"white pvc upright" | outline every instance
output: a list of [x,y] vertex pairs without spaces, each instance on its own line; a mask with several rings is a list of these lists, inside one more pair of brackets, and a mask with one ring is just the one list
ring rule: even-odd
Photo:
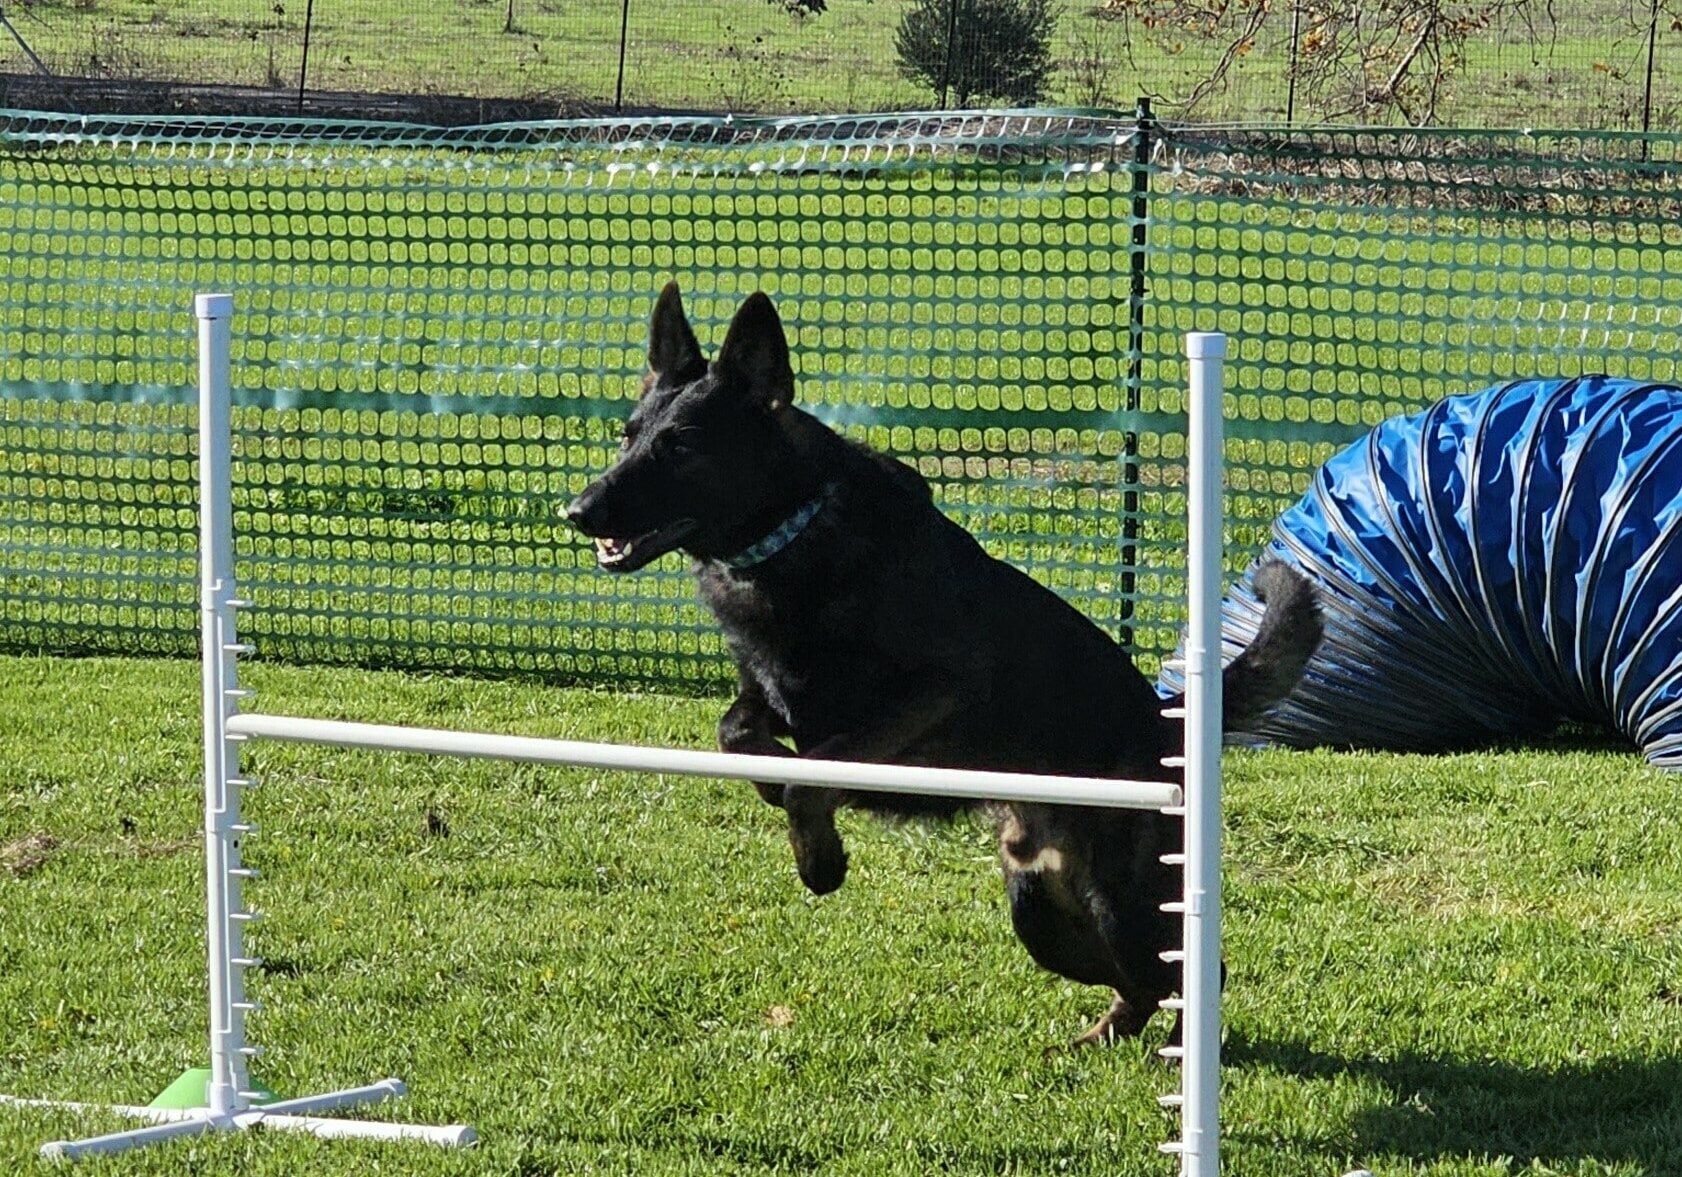
[[242,861],[241,845],[256,829],[240,817],[240,793],[250,782],[241,776],[238,742],[245,737],[229,733],[228,722],[249,692],[238,687],[236,658],[251,649],[236,640],[235,610],[249,603],[237,599],[234,581],[231,472],[230,294],[203,294],[194,299],[199,339],[199,426],[202,689],[205,789],[204,825],[207,899],[210,1070],[203,1107],[184,1109],[0,1097],[1,1104],[79,1111],[101,1111],[149,1122],[149,1126],[76,1141],[53,1141],[41,1147],[42,1156],[60,1160],[110,1153],[210,1131],[264,1128],[310,1132],[318,1136],[421,1141],[442,1145],[465,1145],[476,1139],[471,1128],[382,1124],[322,1118],[316,1112],[381,1101],[404,1094],[404,1085],[394,1078],[361,1087],[257,1105],[267,1095],[251,1088],[246,1061],[261,1052],[245,1042],[245,1014],[257,1007],[245,995],[244,970],[260,962],[245,953],[242,928],[257,917],[242,905],[241,880],[256,876]]
[[1219,1172],[1218,1122],[1220,1070],[1221,934],[1221,764],[1222,728],[1221,601],[1223,578],[1223,364],[1228,340],[1220,333],[1192,333],[1185,339],[1190,372],[1187,485],[1189,536],[1188,570],[1188,623],[1186,643],[1185,818],[1182,1106],[1181,1177],[1216,1177]]
[[[241,862],[240,843],[250,830],[240,818],[241,779],[238,745],[229,739],[225,722],[236,709],[237,681],[231,495],[220,490],[231,486],[231,446],[211,443],[200,450],[201,636],[209,982],[210,1072],[205,1104],[215,1116],[244,1110],[252,1100],[246,1065],[244,967],[242,926],[253,918],[242,906],[240,879],[249,873]],[[230,344],[231,294],[203,294],[194,299],[199,335],[199,414],[201,439],[230,438]]]

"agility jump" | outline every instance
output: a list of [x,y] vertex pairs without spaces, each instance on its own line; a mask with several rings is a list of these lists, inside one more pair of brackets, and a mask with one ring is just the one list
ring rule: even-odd
[[253,695],[238,684],[237,659],[254,650],[237,639],[236,612],[253,606],[235,587],[233,552],[230,344],[231,294],[204,294],[194,300],[199,332],[200,548],[210,1064],[203,1107],[184,1110],[0,1097],[18,1106],[109,1112],[151,1122],[145,1127],[41,1147],[44,1157],[71,1159],[215,1131],[258,1127],[307,1131],[317,1135],[464,1145],[476,1138],[466,1126],[433,1127],[323,1118],[314,1113],[392,1098],[405,1092],[396,1078],[332,1093],[268,1103],[250,1079],[246,1015],[258,1007],[246,994],[244,969],[261,963],[244,948],[244,928],[258,916],[243,904],[242,883],[256,874],[242,863],[242,845],[258,831],[242,817],[240,744],[254,739],[599,768],[1010,801],[1154,809],[1185,819],[1183,896],[1167,908],[1184,917],[1183,945],[1163,958],[1182,967],[1181,994],[1161,1003],[1183,1014],[1183,1043],[1160,1052],[1180,1064],[1180,1091],[1161,1100],[1181,1112],[1181,1135],[1161,1148],[1180,1157],[1181,1177],[1217,1177],[1219,1166],[1221,624],[1222,552],[1222,370],[1227,341],[1222,334],[1187,335],[1191,387],[1187,489],[1189,523],[1188,618],[1185,647],[1185,754],[1165,762],[1184,769],[1183,784],[912,767],[591,743],[247,713],[240,706]]

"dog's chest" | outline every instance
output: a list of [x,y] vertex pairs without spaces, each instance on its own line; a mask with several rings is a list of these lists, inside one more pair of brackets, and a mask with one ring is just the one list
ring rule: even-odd
[[872,646],[864,601],[844,594],[771,592],[759,585],[720,575],[702,578],[700,595],[719,623],[741,670],[752,677],[774,710],[797,730],[809,726],[816,712],[832,720],[851,710],[850,697],[889,671],[884,659]]

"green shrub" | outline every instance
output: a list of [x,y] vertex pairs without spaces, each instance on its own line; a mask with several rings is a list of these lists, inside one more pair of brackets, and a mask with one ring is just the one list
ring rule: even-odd
[[1023,105],[1037,104],[1044,98],[1053,69],[1050,41],[1057,14],[1050,0],[914,0],[901,19],[894,38],[900,73],[907,78],[925,84],[944,98],[948,90],[961,108],[971,105],[972,99],[987,98]]

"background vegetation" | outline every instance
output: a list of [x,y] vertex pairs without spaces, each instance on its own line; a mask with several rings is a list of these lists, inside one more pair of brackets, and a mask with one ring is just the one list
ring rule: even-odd
[[[895,49],[895,31],[916,5],[909,0],[688,0],[684,3],[608,0],[317,0],[304,62],[305,2],[290,0],[25,0],[3,8],[15,32],[54,73],[66,76],[297,89],[526,98],[554,103],[554,110],[612,107],[825,112],[930,107],[941,100],[940,75],[907,78]],[[1560,7],[1537,0],[1393,0],[1361,5],[1253,0],[1068,0],[1045,8],[1042,31],[1052,66],[1042,97],[1056,103],[1129,109],[1145,93],[1176,117],[1494,126],[1675,128],[1682,99],[1682,0],[1586,0]],[[988,45],[997,70],[1025,41],[987,16],[993,0],[957,0],[957,45]],[[35,68],[15,36],[0,28],[0,71],[29,75]],[[976,101],[1020,102],[1025,91],[995,82],[971,90]]]

